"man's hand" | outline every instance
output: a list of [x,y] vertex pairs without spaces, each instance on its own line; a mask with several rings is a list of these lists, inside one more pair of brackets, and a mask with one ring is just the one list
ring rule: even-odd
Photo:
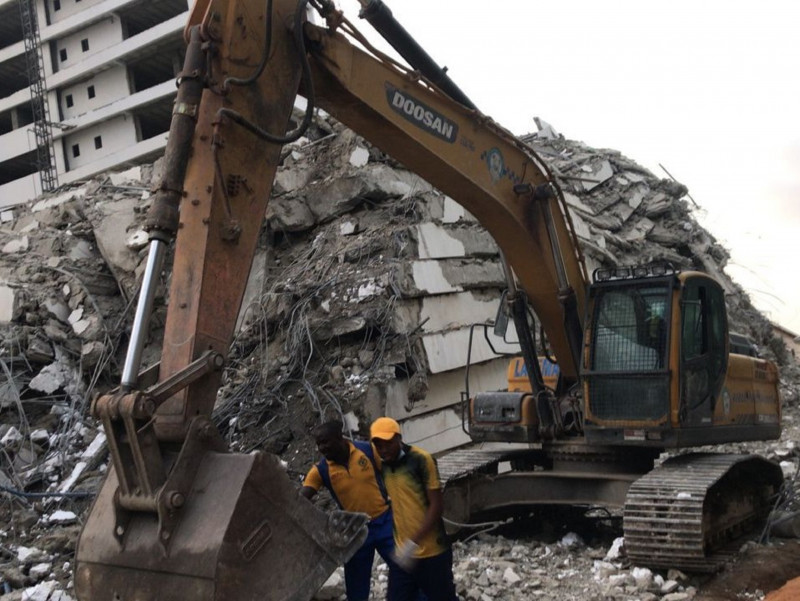
[[410,540],[407,540],[398,547],[395,550],[392,557],[393,561],[402,569],[407,572],[410,572],[414,567],[417,561],[415,554],[419,549],[419,545]]

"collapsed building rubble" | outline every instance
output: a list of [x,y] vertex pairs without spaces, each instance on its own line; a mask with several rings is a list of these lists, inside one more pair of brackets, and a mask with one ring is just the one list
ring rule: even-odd
[[[337,123],[320,118],[310,133],[286,149],[270,204],[214,415],[214,420],[235,450],[262,449],[281,454],[293,476],[301,474],[316,456],[308,431],[323,418],[340,417],[356,432],[377,415],[390,414],[404,422],[405,439],[438,453],[469,442],[461,424],[460,397],[469,350],[471,388],[487,390],[505,388],[507,358],[492,351],[514,352],[515,347],[490,333],[473,336],[472,324],[488,324],[494,318],[505,282],[495,242],[459,205]],[[69,562],[86,500],[97,487],[107,465],[103,433],[88,414],[92,398],[118,384],[148,237],[141,227],[160,165],[156,163],[120,174],[109,174],[16,210],[0,226],[1,415],[0,424],[0,482],[8,499],[2,516],[8,562],[0,572],[9,592],[41,587],[38,599],[62,599],[71,576]],[[705,270],[724,284],[732,329],[751,337],[762,353],[781,364],[787,435],[779,442],[738,447],[767,449],[790,473],[797,458],[797,370],[767,320],[752,306],[746,293],[723,272],[729,252],[695,221],[682,184],[656,176],[616,151],[594,149],[546,130],[525,138],[556,174],[562,185],[590,272],[595,266],[667,261],[680,268]],[[164,278],[143,360],[147,366],[157,362],[167,302],[168,276]],[[478,580],[462,587],[468,599],[473,589],[484,585]],[[475,550],[464,544],[462,564]],[[493,585],[515,584],[503,576]],[[64,495],[41,498],[44,492]]]

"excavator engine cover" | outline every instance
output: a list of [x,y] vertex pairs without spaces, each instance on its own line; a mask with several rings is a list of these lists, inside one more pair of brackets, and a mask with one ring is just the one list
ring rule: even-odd
[[109,534],[115,531],[115,501],[118,485],[113,468],[109,473],[86,523],[78,546],[75,585],[78,596],[82,601],[172,601],[184,599],[194,601],[309,600],[334,569],[348,559],[366,539],[366,515],[344,512],[324,513],[299,494],[275,455],[258,452],[246,455],[209,451],[203,457],[189,494],[178,511],[182,513],[179,524],[166,541],[160,541],[157,514],[148,512],[132,512],[120,541]]

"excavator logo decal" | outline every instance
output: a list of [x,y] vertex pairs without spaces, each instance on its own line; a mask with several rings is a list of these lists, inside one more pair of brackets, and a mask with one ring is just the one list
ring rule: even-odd
[[406,120],[437,137],[450,143],[455,142],[458,132],[458,125],[448,119],[422,102],[399,90],[387,82],[385,86],[389,106]]
[[507,172],[503,156],[500,150],[496,148],[492,148],[481,157],[485,159],[493,182],[497,183]]

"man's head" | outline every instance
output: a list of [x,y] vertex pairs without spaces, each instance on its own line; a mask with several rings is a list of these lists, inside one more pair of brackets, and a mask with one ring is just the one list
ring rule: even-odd
[[402,438],[399,424],[393,419],[386,417],[381,417],[374,421],[370,429],[370,438],[378,453],[383,461],[390,462],[396,461],[399,457],[402,446]]
[[343,424],[337,420],[331,420],[315,427],[312,432],[319,452],[327,459],[339,462],[345,457],[346,458],[348,451],[347,441],[343,438]]

